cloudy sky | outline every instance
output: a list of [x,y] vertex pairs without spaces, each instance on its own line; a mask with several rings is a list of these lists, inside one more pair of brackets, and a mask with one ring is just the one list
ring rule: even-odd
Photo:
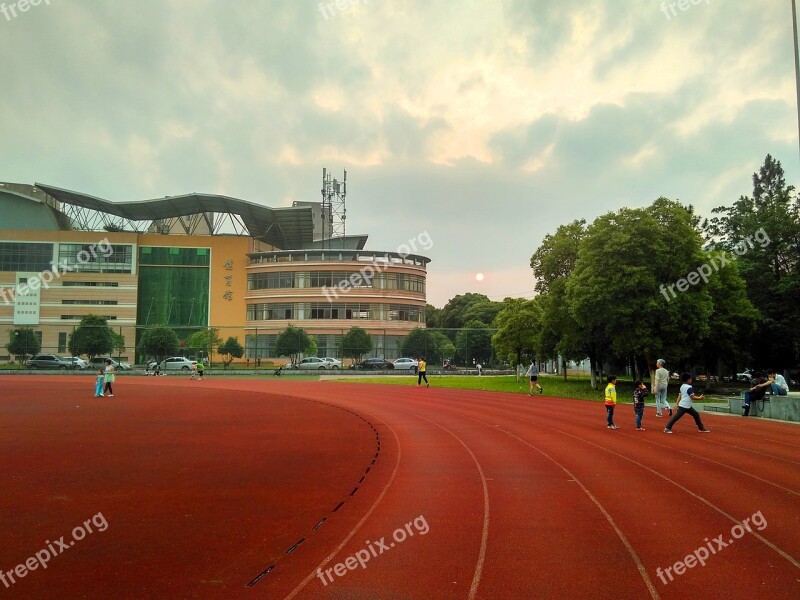
[[700,0],[683,10],[657,0],[341,0],[338,5],[309,0],[47,0],[20,13],[15,0],[0,0],[0,138],[0,181],[46,183],[121,202],[193,192],[218,193],[275,206],[289,206],[293,200],[318,200],[322,167],[348,174],[348,233],[369,233],[371,249],[392,250],[427,231],[431,239],[428,299],[438,307],[456,294],[472,291],[500,300],[506,296],[532,296],[531,253],[560,224],[627,206],[645,206],[661,195],[695,205],[702,214],[751,192],[751,176],[769,152],[783,163],[789,184],[800,182],[790,0]]

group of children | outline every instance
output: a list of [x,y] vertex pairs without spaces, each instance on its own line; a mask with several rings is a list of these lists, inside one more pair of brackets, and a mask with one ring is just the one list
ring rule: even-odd
[[[691,414],[700,432],[705,433],[711,432],[703,424],[698,411],[693,408],[692,400],[703,400],[705,394],[696,394],[692,386],[692,375],[685,372],[681,377],[682,383],[677,401],[677,410],[674,415],[667,401],[666,404],[671,418],[664,429],[664,433],[671,434],[673,425],[686,414]],[[642,381],[634,381],[634,387],[633,398],[634,402],[633,406],[636,422],[636,431],[642,431],[646,430],[642,425],[645,404],[644,400],[648,393],[647,388]],[[620,428],[614,424],[614,410],[617,403],[616,386],[617,376],[611,375],[607,377],[608,384],[605,390],[605,405],[607,413],[607,428],[615,430]],[[657,416],[661,416],[661,404],[657,401]]]

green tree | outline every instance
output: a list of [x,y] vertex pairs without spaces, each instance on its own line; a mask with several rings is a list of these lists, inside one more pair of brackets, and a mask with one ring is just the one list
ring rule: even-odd
[[492,337],[492,343],[499,356],[512,357],[516,364],[523,364],[523,356],[529,356],[533,354],[537,332],[541,329],[542,310],[531,300],[515,298],[506,298],[503,302],[503,307],[492,324],[498,330]]
[[[488,297],[482,294],[472,293],[467,293],[462,295],[458,295],[451,299],[441,310],[439,317],[440,327],[450,329],[461,329],[467,321],[475,319],[479,320],[486,324],[491,323],[502,308],[502,303],[490,301]],[[454,336],[454,332],[448,332],[448,335]]]
[[278,356],[286,356],[290,357],[291,364],[295,365],[300,354],[306,352],[312,345],[312,340],[303,329],[289,325],[284,331],[277,336],[275,346],[275,351]]
[[780,161],[768,154],[758,173],[753,174],[753,197],[742,196],[731,207],[718,207],[712,211],[716,216],[705,222],[705,231],[718,247],[737,257],[739,271],[746,282],[748,297],[759,312],[756,324],[758,335],[751,337],[750,349],[758,365],[784,367],[794,366],[800,358],[800,304],[796,301],[800,294],[800,206],[793,186],[787,186]]
[[414,358],[421,357],[425,357],[428,362],[433,363],[439,363],[442,359],[443,353],[449,351],[452,347],[452,343],[449,338],[440,332],[430,330],[423,328],[416,328],[409,333],[404,339],[401,345],[401,352],[404,356]]
[[126,344],[125,337],[123,334],[112,331],[112,343],[114,352],[120,357],[126,350]]
[[429,328],[441,328],[440,320],[441,322],[441,309],[437,308],[430,304],[426,304],[426,326]]
[[473,360],[478,363],[488,364],[492,357],[493,352],[492,345],[492,331],[489,326],[477,320],[473,320],[466,323],[463,328],[457,332],[455,341],[456,355],[456,360],[462,360],[466,366],[472,365]]
[[[214,348],[222,344],[222,339],[219,335],[219,328],[207,328],[196,332],[189,336],[186,341],[186,347],[203,353],[209,357],[209,366],[211,366],[211,357]],[[201,359],[202,357],[197,357]]]
[[364,355],[372,351],[373,347],[373,342],[371,336],[362,328],[354,326],[341,338],[339,346],[340,355],[344,358],[351,358],[357,364],[361,363]]
[[234,358],[241,358],[244,354],[244,349],[241,345],[236,337],[228,337],[224,343],[218,347],[218,353],[222,356],[224,369],[230,365]]
[[152,357],[159,363],[166,358],[177,354],[180,344],[178,336],[174,330],[166,326],[154,326],[144,330],[139,344],[139,348],[147,358]]
[[90,359],[100,355],[110,355],[114,347],[113,338],[113,332],[107,325],[106,317],[90,314],[83,317],[78,325],[69,338],[68,348],[74,357],[84,354]]
[[664,287],[688,275],[708,258],[702,251],[702,240],[695,228],[692,209],[662,198],[647,209],[624,209],[601,216],[592,223],[581,243],[575,267],[567,282],[566,297],[570,312],[585,336],[593,373],[604,358],[642,356],[652,368],[656,354],[667,354],[676,362],[687,359],[697,349],[709,331],[708,322],[713,306],[709,292],[704,285],[693,285],[685,291],[672,294]]
[[16,356],[21,365],[29,358],[39,353],[41,348],[39,340],[32,328],[28,327],[24,327],[19,329],[11,331],[9,343],[5,346],[10,354]]

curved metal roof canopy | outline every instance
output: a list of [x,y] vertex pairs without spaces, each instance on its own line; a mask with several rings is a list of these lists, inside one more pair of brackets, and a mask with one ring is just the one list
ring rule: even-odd
[[312,210],[309,206],[273,208],[226,196],[206,194],[191,194],[139,201],[125,202],[112,202],[83,193],[67,190],[36,182],[37,187],[62,203],[133,221],[157,221],[206,213],[224,213],[239,216],[250,236],[282,249],[300,249],[313,243],[313,223]]

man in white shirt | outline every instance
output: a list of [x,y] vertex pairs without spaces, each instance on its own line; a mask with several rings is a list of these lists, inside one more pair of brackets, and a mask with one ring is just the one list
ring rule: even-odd
[[789,387],[783,375],[776,373],[774,369],[772,369],[767,372],[767,376],[771,390],[773,395],[786,396],[789,391]]

